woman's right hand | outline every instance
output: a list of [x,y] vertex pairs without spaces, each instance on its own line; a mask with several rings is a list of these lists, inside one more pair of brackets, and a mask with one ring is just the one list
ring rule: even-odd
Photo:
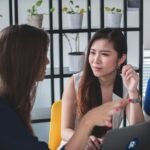
[[96,137],[92,135],[92,136],[89,137],[88,142],[85,147],[84,150],[99,150],[101,148],[102,144],[102,139]]

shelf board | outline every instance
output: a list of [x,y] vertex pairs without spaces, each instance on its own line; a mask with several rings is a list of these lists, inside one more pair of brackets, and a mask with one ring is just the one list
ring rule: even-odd
[[46,71],[45,79],[46,77],[46,79],[54,77],[55,78],[59,78],[63,76],[64,77],[69,77],[73,74],[78,72],[75,72],[69,71],[69,67],[64,67],[63,69],[63,73],[60,73],[60,68],[59,67],[55,67],[54,70],[53,74],[51,74],[51,68],[47,68]]
[[[47,32],[51,34],[54,34],[59,33],[57,34],[64,33],[79,33],[77,32],[85,33],[83,32],[87,33],[90,32],[94,32],[100,29],[101,28],[96,27],[98,28],[86,29],[88,28],[76,29],[64,29],[60,30],[60,29],[46,30]],[[138,27],[130,27],[128,28],[114,28],[122,31],[139,31],[142,29]]]

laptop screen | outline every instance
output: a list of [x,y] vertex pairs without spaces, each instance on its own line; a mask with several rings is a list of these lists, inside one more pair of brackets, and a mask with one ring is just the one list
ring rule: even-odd
[[102,149],[103,150],[150,150],[150,122],[146,122],[142,123],[126,127],[112,130],[107,133],[104,138]]

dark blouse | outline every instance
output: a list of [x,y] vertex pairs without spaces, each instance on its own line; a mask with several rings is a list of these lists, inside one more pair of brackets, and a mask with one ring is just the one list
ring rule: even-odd
[[[0,135],[0,150],[48,150],[48,146],[46,143],[39,141],[38,142],[38,138],[30,134],[25,125],[21,119],[18,115],[9,104],[4,101],[2,97],[0,97]],[[61,149],[63,150],[65,148]]]

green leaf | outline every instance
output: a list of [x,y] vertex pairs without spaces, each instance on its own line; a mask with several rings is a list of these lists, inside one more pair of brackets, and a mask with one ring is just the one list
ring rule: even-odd
[[50,10],[50,12],[54,12],[55,10],[55,8],[53,6]]
[[79,5],[76,5],[75,8],[80,8]]
[[31,13],[31,9],[28,9],[27,12]]
[[79,13],[82,14],[86,12],[85,9],[82,8]]
[[67,7],[63,7],[62,10],[62,12],[67,12],[68,10],[68,8]]
[[121,11],[121,9],[117,8],[116,7],[116,12],[120,13]]
[[70,2],[73,6],[74,4],[73,0],[70,0]]
[[114,6],[111,10],[111,11],[115,11],[115,7]]
[[75,12],[71,10],[66,12],[69,14],[75,14]]
[[41,6],[42,2],[43,4],[43,0],[39,0],[36,2],[36,6],[39,6],[37,7]]
[[110,7],[105,7],[105,11],[109,11],[107,12],[111,11],[111,8]]

